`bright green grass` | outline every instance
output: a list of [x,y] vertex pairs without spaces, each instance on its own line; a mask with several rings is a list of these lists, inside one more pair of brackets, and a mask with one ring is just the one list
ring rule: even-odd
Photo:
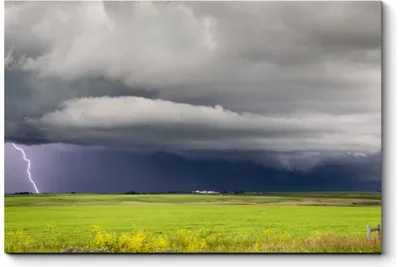
[[276,193],[269,193],[269,195],[274,196],[300,197],[308,197],[329,198],[342,198],[347,199],[345,198],[360,199],[370,199],[379,200],[383,197],[382,196],[381,192],[283,192],[280,192]]
[[[17,245],[9,251],[20,251],[21,245],[30,238],[34,241],[26,251],[57,251],[64,247],[85,248],[93,237],[90,233],[91,226],[98,225],[110,233],[114,232],[119,235],[130,232],[134,229],[142,229],[158,235],[166,235],[174,240],[176,233],[185,229],[203,232],[213,245],[213,235],[224,235],[219,244],[225,246],[224,251],[275,251],[319,251],[319,241],[312,239],[310,244],[299,247],[296,242],[302,242],[311,236],[332,233],[334,238],[326,242],[332,245],[327,251],[372,251],[379,251],[379,246],[370,249],[371,244],[364,244],[363,238],[356,239],[365,236],[365,224],[374,225],[380,223],[381,213],[380,203],[375,194],[356,195],[356,193],[334,193],[330,194],[314,193],[290,193],[286,195],[250,196],[164,195],[30,195],[18,196],[14,195],[5,197],[5,223],[6,245]],[[277,233],[278,241],[275,245],[262,241],[265,232]],[[290,247],[278,240],[288,234],[294,239]],[[253,238],[260,239],[260,245],[270,247],[256,248],[247,247],[255,242]],[[27,235],[14,239],[11,234],[23,229]],[[320,205],[328,204],[349,206],[301,206],[311,202]],[[279,202],[289,202],[290,206],[274,206]],[[349,239],[340,240],[339,235],[349,235]],[[340,247],[343,242],[347,243],[346,248]],[[240,243],[234,237],[242,238]],[[328,248],[326,243],[320,246]],[[218,250],[218,245],[211,250]],[[39,245],[46,243],[45,247]]]
[[302,197],[276,196],[231,196],[225,195],[221,196],[217,195],[181,195],[177,194],[171,195],[89,195],[73,194],[69,195],[26,195],[22,196],[14,195],[5,196],[5,207],[16,206],[31,205],[47,203],[57,205],[70,205],[76,203],[92,202],[101,203],[141,202],[156,203],[187,203],[204,202],[227,201],[252,201],[256,203],[264,203],[282,201],[298,200]]
[[226,195],[207,195],[185,194],[157,195],[111,195],[81,194],[74,194],[52,195],[48,194],[42,195],[7,195],[5,198],[5,207],[16,206],[44,204],[63,205],[70,205],[76,203],[93,202],[90,204],[97,203],[113,203],[136,202],[159,203],[187,203],[224,201],[240,201],[251,202],[248,204],[288,201],[295,201],[299,200],[320,198],[325,199],[337,198],[342,199],[376,200],[380,201],[381,197],[381,193],[369,192],[304,192],[300,193],[271,193],[265,196]]
[[316,232],[350,234],[364,233],[366,224],[374,225],[380,223],[381,213],[380,207],[334,207],[312,206],[277,206],[255,205],[221,205],[199,204],[182,205],[172,204],[131,204],[127,205],[110,204],[106,205],[86,205],[52,206],[5,207],[5,229],[6,235],[12,231],[24,228],[33,238],[45,238],[48,225],[56,226],[56,231],[62,234],[63,244],[79,244],[79,240],[89,239],[89,228],[93,225],[99,225],[107,231],[112,231],[117,233],[130,232],[134,225],[139,228],[159,233],[178,228],[183,228],[195,230],[206,229],[211,232],[222,230],[230,234],[235,233],[240,234],[261,233],[267,228],[279,232],[288,232],[294,237],[308,236]]

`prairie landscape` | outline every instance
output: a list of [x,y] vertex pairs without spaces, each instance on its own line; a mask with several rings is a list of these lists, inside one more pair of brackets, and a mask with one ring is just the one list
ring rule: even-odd
[[381,225],[382,157],[382,3],[377,1],[62,1],[5,1],[4,8],[4,147],[5,252],[10,253],[381,253],[381,242],[377,225]]
[[195,253],[219,253],[223,252],[274,253],[304,252],[317,253],[381,253],[380,240],[374,235],[372,241],[366,238],[366,224],[376,225],[381,223],[380,193],[277,193],[261,196],[235,195],[184,195],[176,194],[154,195],[105,195],[85,194],[5,196],[5,250],[9,253],[100,253],[155,253],[172,252]]

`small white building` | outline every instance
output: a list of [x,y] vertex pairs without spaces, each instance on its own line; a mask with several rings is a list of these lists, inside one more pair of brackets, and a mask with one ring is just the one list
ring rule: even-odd
[[211,194],[216,195],[214,194],[218,194],[220,193],[215,191],[211,191],[203,190],[205,191],[195,190],[197,191],[193,191],[197,194]]

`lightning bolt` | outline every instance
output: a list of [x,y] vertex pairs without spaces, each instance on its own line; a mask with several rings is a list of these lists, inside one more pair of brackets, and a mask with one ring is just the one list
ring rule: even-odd
[[28,162],[27,170],[26,171],[28,175],[28,177],[33,186],[34,186],[36,193],[40,193],[36,186],[35,182],[32,180],[30,170],[30,160],[26,158],[26,157],[25,153],[23,149],[17,146],[13,143],[11,144],[18,150],[22,152],[23,158],[26,162]]

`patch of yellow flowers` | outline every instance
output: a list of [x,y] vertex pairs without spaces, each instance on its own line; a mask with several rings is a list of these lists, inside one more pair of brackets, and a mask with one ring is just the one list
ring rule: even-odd
[[199,252],[204,251],[207,247],[206,240],[202,239],[198,233],[187,229],[180,229],[176,232],[174,237],[163,235],[154,235],[151,231],[135,230],[131,233],[122,233],[119,237],[114,233],[110,233],[98,226],[93,225],[91,230],[93,238],[90,244],[90,248],[102,248],[112,252],[123,252],[128,253],[137,252],[141,253],[145,252]]
[[162,252],[179,253],[226,252],[279,252],[381,252],[381,241],[376,239],[369,241],[363,235],[339,235],[320,232],[316,231],[310,236],[302,238],[294,238],[289,233],[278,231],[274,228],[266,228],[263,234],[258,233],[246,234],[224,233],[224,230],[212,229],[194,230],[182,228],[161,233],[156,233],[146,230],[134,228],[132,232],[119,234],[112,232],[108,232],[94,224],[91,228],[91,237],[85,238],[74,243],[65,244],[62,236],[52,227],[45,229],[46,237],[34,238],[27,232],[20,230],[7,233],[5,243],[5,252],[15,252],[19,253],[40,252],[87,253],[158,253]]

